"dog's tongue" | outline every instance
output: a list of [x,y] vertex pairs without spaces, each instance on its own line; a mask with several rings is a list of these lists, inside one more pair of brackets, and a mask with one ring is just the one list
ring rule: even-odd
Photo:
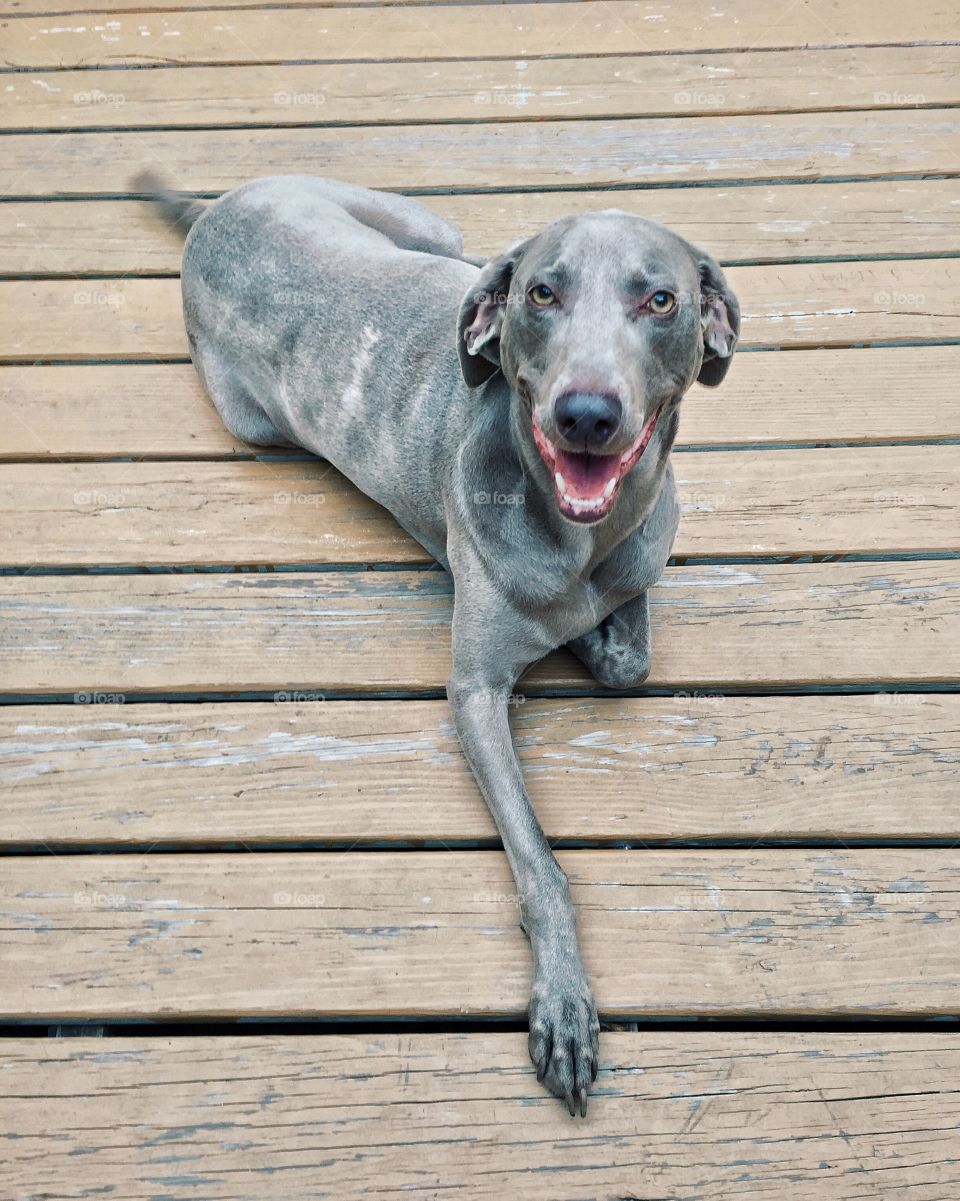
[[563,491],[575,499],[594,500],[602,497],[610,480],[617,478],[619,471],[619,461],[616,455],[593,455],[557,450],[555,470],[563,477]]

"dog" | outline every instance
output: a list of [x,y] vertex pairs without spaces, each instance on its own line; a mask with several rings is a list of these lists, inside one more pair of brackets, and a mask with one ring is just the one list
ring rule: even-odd
[[208,205],[167,190],[151,176],[135,183],[186,236],[182,272],[183,309],[193,363],[228,430],[247,443],[296,446],[324,458],[395,517],[454,577],[453,665],[447,692],[461,745],[501,836],[520,900],[520,917],[534,957],[528,1047],[540,1082],[583,1117],[598,1065],[599,1025],[595,1001],[580,953],[568,881],[555,859],[528,796],[511,740],[507,709],[515,683],[527,666],[561,645],[569,646],[601,684],[615,689],[640,686],[651,668],[651,638],[647,595],[669,559],[679,515],[670,460],[681,399],[694,381],[714,387],[725,377],[740,333],[739,304],[715,260],[656,222],[615,209],[560,218],[486,262],[466,256],[459,231],[413,199],[305,176],[270,177],[241,186]]

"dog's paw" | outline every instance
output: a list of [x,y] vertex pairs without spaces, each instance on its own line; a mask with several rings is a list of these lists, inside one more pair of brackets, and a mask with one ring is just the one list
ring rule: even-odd
[[565,1101],[571,1116],[579,1109],[582,1116],[586,1117],[588,1089],[597,1076],[600,1028],[593,996],[586,978],[575,975],[564,983],[535,983],[529,1009],[529,1052],[537,1071],[537,1077],[552,1094]]

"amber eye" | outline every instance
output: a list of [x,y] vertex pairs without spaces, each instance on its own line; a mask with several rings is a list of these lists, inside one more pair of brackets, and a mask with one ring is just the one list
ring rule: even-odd
[[652,312],[658,315],[665,315],[671,312],[674,308],[676,304],[676,299],[674,295],[666,291],[658,291],[651,295],[648,302],[648,306]]
[[557,298],[550,288],[543,284],[537,284],[530,288],[527,294],[532,303],[538,307],[544,308],[557,304]]

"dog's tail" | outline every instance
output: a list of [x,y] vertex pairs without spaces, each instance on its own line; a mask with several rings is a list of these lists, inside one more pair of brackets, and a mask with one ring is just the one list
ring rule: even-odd
[[137,174],[132,181],[132,190],[146,195],[153,203],[166,223],[185,237],[193,225],[206,211],[207,206],[188,194],[178,192],[168,187],[162,178],[150,170],[144,170]]

